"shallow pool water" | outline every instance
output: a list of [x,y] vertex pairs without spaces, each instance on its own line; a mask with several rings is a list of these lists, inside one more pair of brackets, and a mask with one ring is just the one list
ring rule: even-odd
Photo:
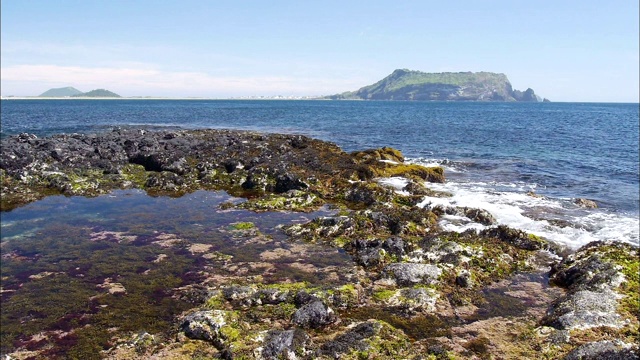
[[174,319],[181,312],[198,305],[202,298],[187,290],[190,286],[215,287],[226,282],[246,282],[255,279],[265,283],[306,281],[319,286],[347,282],[341,269],[354,266],[348,255],[328,247],[291,241],[279,230],[278,225],[309,221],[315,217],[333,213],[327,207],[313,213],[277,212],[258,213],[219,206],[224,203],[237,203],[245,201],[222,192],[198,191],[179,198],[152,197],[140,190],[120,190],[95,198],[52,196],[9,212],[1,213],[0,253],[2,257],[1,300],[2,304],[1,333],[2,354],[18,348],[38,350],[50,346],[49,356],[96,353],[111,346],[117,335],[145,331],[151,333],[172,331]]

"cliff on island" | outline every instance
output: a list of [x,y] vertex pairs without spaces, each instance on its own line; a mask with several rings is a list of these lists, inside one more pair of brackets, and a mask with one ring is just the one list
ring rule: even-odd
[[[638,248],[618,241],[594,242],[572,252],[540,237],[502,225],[486,210],[448,206],[420,207],[423,198],[452,196],[430,188],[432,183],[445,181],[443,168],[410,164],[397,149],[385,147],[346,153],[335,144],[302,136],[223,130],[155,130],[133,127],[89,135],[73,134],[42,138],[26,133],[1,139],[0,172],[3,212],[51,195],[96,196],[118,189],[141,189],[153,196],[190,196],[204,190],[219,192],[188,205],[197,220],[172,212],[172,221],[185,225],[182,231],[155,223],[148,215],[159,209],[147,207],[130,218],[132,228],[120,222],[112,228],[100,217],[81,227],[57,225],[51,230],[35,227],[33,236],[2,238],[2,353],[9,358],[61,358],[156,359],[209,358],[236,359],[534,359],[638,359],[639,312],[638,301]],[[439,219],[450,215],[466,217],[487,227],[458,233],[440,228]],[[214,198],[223,192],[236,198],[216,204]],[[295,221],[281,222],[277,216],[293,213]],[[214,246],[220,237],[234,249]],[[222,224],[207,220],[206,215],[230,221]],[[404,179],[391,185],[382,179]],[[74,211],[66,205],[55,211]],[[143,223],[154,231],[143,231]],[[268,224],[258,220],[269,216]]]
[[425,101],[511,101],[534,102],[542,101],[530,87],[524,91],[514,90],[506,75],[498,73],[486,72],[460,72],[428,73],[403,69],[398,69],[388,76],[374,84],[363,87],[356,91],[347,92],[325,97],[329,99],[360,100],[402,100]]

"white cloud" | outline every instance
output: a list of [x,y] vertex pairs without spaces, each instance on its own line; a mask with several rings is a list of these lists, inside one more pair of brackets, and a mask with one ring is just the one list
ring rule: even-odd
[[37,95],[50,87],[63,86],[73,86],[83,91],[87,91],[98,88],[105,88],[125,96],[203,96],[222,97],[252,95],[315,95],[330,94],[348,90],[362,86],[350,80],[338,79],[282,77],[280,76],[244,77],[218,77],[202,72],[180,72],[162,71],[152,66],[118,67],[91,67],[44,65],[16,65],[1,68],[2,95]]

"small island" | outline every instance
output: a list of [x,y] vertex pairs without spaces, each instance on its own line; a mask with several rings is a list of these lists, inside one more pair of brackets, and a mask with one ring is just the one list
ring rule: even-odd
[[68,98],[66,97],[82,98],[86,97],[93,98],[121,98],[121,96],[115,93],[105,89],[98,89],[92,90],[88,92],[83,92],[73,87],[65,87],[61,88],[53,88],[46,91],[37,97],[57,98],[61,97]]
[[404,69],[397,69],[393,73],[374,84],[363,87],[355,91],[350,91],[325,97],[325,99],[342,100],[388,100],[423,101],[469,101],[540,102],[545,100],[536,95],[533,89],[529,88],[524,91],[514,90],[505,74],[488,72],[456,72],[428,73]]
[[84,97],[103,98],[120,98],[121,96],[115,93],[105,89],[96,89],[91,91],[71,96],[74,97]]

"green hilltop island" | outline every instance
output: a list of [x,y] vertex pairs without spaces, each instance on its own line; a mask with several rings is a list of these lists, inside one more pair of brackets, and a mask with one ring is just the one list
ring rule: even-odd
[[83,92],[79,90],[72,87],[65,87],[61,88],[55,88],[48,90],[37,97],[80,97],[103,98],[120,98],[121,96],[115,93],[105,89],[98,89],[87,92]]
[[393,73],[374,84],[363,87],[356,91],[345,92],[340,94],[326,96],[325,99],[342,100],[394,100],[417,101],[465,101],[532,102],[546,102],[550,100],[539,98],[531,88],[524,91],[514,90],[505,74],[488,72],[456,72],[428,73],[404,69],[397,69]]

